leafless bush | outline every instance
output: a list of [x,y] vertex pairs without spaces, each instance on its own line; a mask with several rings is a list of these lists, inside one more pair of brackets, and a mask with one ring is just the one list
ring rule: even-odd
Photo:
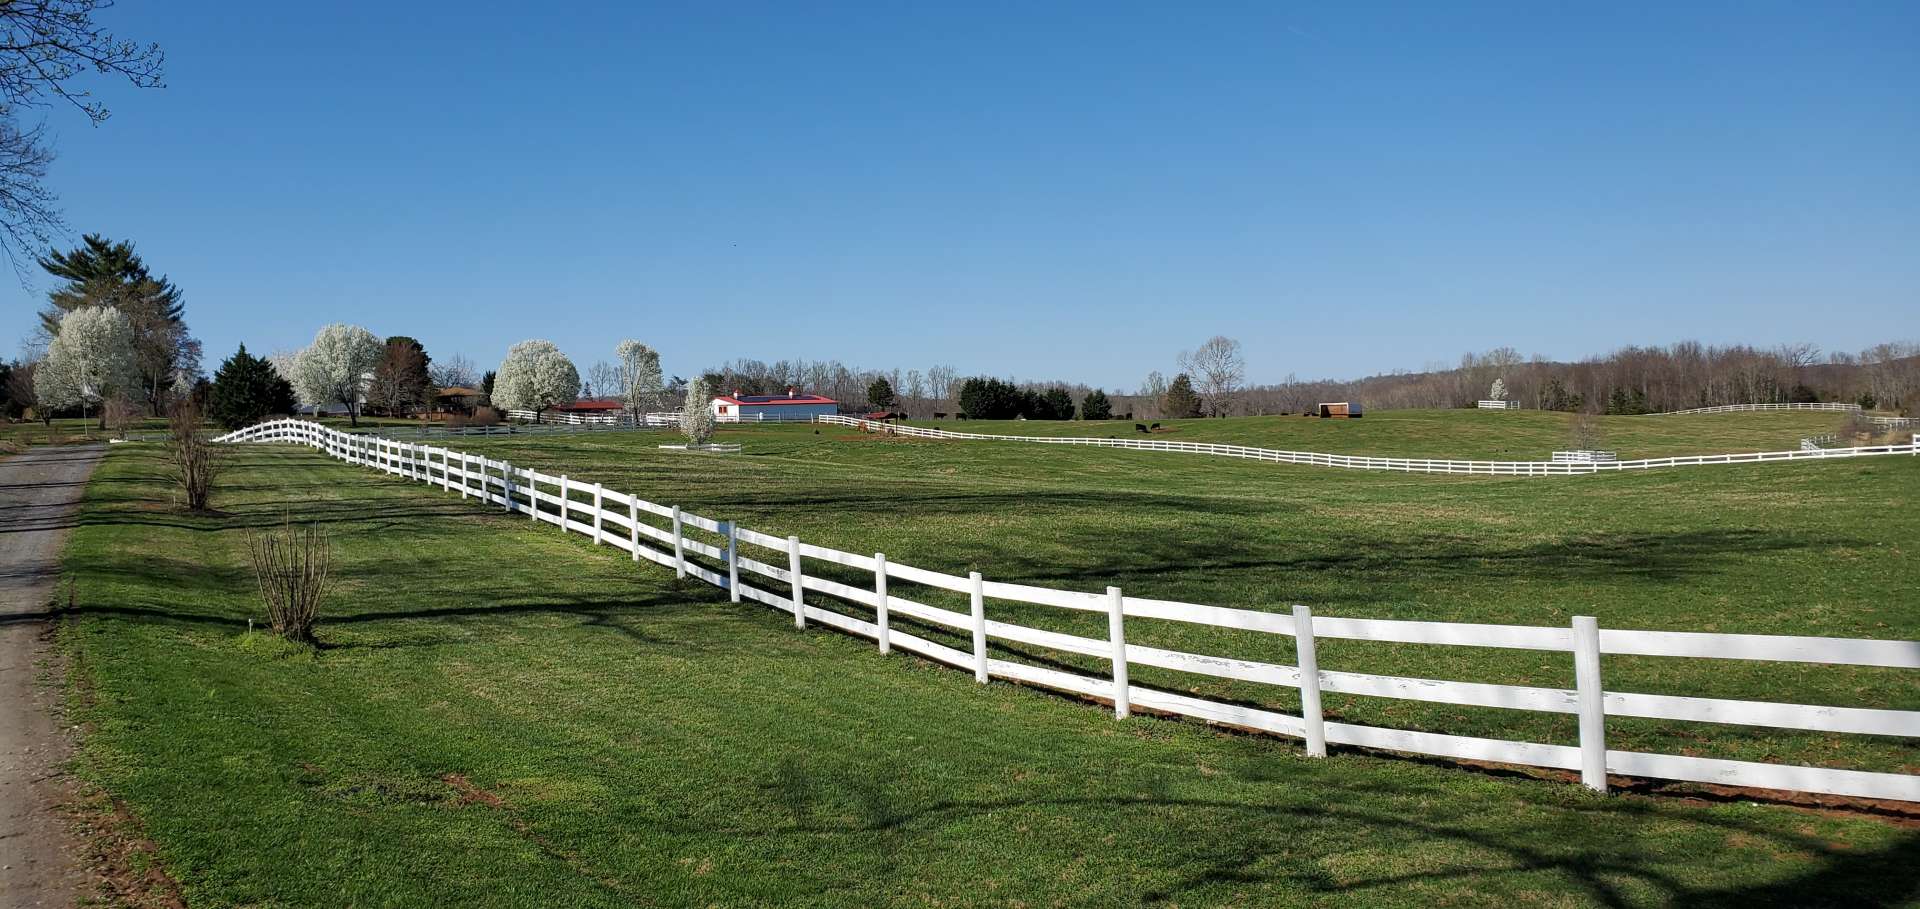
[[104,405],[102,415],[104,425],[115,437],[124,438],[129,428],[140,419],[142,411],[139,405],[123,397],[115,397],[107,400]]
[[483,406],[475,408],[469,423],[473,426],[492,426],[501,423],[501,416],[498,410],[490,406]]
[[314,627],[328,586],[330,563],[330,538],[318,524],[296,526],[288,516],[279,528],[248,535],[248,549],[273,631],[292,642],[315,644]]
[[1592,414],[1583,412],[1574,414],[1571,419],[1569,429],[1569,445],[1572,450],[1589,451],[1599,450],[1605,443],[1605,435],[1598,417]]
[[447,428],[462,428],[468,425],[470,418],[463,414],[455,412],[447,415],[444,422]]
[[202,431],[202,413],[190,397],[177,402],[169,412],[168,422],[169,432],[170,475],[184,497],[187,508],[193,511],[207,511],[212,486],[223,466],[224,454]]

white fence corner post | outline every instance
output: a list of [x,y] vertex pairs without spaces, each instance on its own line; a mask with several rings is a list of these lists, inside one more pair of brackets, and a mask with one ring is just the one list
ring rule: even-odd
[[674,547],[675,571],[677,579],[684,579],[687,575],[686,563],[683,539],[684,535],[682,511],[681,507],[677,505],[672,508],[671,518]]
[[1130,714],[1130,690],[1127,648],[1124,632],[1124,598],[1121,588],[1110,585],[1107,589],[1110,640],[1112,651],[1113,706],[1116,719],[1126,719]]
[[593,488],[593,545],[598,546],[602,544],[603,506],[604,489],[602,483],[596,482]]
[[741,602],[739,584],[738,547],[737,526],[734,521],[726,522],[727,533],[726,564],[727,562],[729,599],[733,604]]
[[1317,659],[1317,644],[1313,628],[1313,618],[1309,607],[1297,604],[1293,606],[1296,647],[1296,665],[1299,675],[1299,688],[1307,754],[1313,757],[1325,757],[1327,753],[1319,673]]
[[1579,722],[1579,738],[1582,783],[1595,791],[1606,792],[1608,787],[1606,775],[1605,713],[1597,619],[1591,616],[1573,616],[1572,623]]
[[890,627],[890,616],[888,586],[887,563],[885,554],[877,552],[873,555],[875,570],[874,591],[875,595],[877,637],[877,645],[880,653],[886,654],[891,652]]
[[971,600],[972,630],[975,655],[975,677],[977,682],[984,684],[989,682],[986,624],[984,602],[984,582],[980,572],[972,571],[969,576],[971,587]]
[[792,606],[796,628],[802,629],[806,628],[803,592],[802,558],[800,551],[800,542],[798,536],[789,536],[788,541],[789,563],[792,585]]

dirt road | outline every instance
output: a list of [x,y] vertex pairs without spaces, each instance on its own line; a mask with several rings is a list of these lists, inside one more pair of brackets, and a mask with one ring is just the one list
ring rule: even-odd
[[71,907],[93,890],[64,822],[53,810],[65,793],[57,769],[69,746],[54,710],[60,690],[41,675],[48,652],[49,608],[56,595],[59,555],[85,485],[105,449],[98,446],[39,448],[0,462],[0,907]]

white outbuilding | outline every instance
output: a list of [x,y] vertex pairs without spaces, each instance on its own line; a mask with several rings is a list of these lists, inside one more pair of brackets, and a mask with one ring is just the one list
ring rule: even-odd
[[790,386],[784,395],[744,395],[736,390],[733,394],[716,397],[711,404],[716,421],[725,423],[746,422],[810,422],[815,416],[838,414],[838,401],[823,396],[800,393]]

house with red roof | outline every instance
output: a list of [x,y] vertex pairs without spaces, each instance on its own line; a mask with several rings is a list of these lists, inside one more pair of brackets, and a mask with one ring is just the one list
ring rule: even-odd
[[839,405],[836,400],[818,395],[803,393],[790,386],[784,395],[744,395],[737,390],[732,394],[715,397],[711,405],[715,419],[720,422],[797,422],[810,421],[814,416],[837,414]]

